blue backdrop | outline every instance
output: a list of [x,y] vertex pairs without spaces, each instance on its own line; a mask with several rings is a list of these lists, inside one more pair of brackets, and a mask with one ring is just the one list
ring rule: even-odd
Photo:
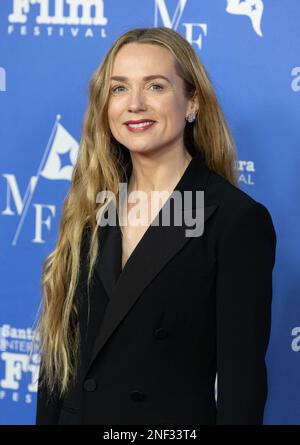
[[300,0],[142,0],[1,0],[0,9],[0,257],[1,264],[0,335],[0,424],[31,424],[35,422],[36,398],[39,357],[36,353],[28,364],[28,353],[36,316],[41,297],[41,268],[43,260],[54,248],[58,231],[62,203],[69,187],[72,169],[76,158],[88,96],[88,81],[114,40],[130,28],[164,26],[177,30],[191,43],[208,70],[237,145],[239,182],[244,191],[267,206],[272,216],[278,238],[276,267],[274,271],[273,318],[271,337],[267,356],[269,391],[264,420],[265,424],[300,424],[300,360],[299,244],[298,237],[299,224],[300,106]]

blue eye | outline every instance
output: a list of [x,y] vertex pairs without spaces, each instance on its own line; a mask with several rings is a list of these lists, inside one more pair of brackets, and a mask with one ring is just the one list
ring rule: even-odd
[[[124,86],[122,85],[118,85],[114,87],[110,90],[113,92],[119,92],[118,89],[120,88],[124,88]],[[164,89],[163,88],[160,84],[151,84],[150,87],[156,86],[154,87],[159,87],[159,89],[157,90],[158,89],[154,89],[158,91]]]
[[157,86],[161,89],[163,89],[163,87],[161,85],[157,84],[153,84],[149,86],[153,87],[151,86]]
[[120,85],[118,86],[117,86],[113,88],[112,87],[112,92],[117,92],[115,91],[119,88],[123,88],[124,87]]

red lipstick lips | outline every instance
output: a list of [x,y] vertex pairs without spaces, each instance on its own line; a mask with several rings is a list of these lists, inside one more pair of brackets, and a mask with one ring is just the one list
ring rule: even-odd
[[125,122],[126,125],[129,131],[136,133],[144,132],[145,131],[153,127],[153,126],[156,122],[150,119],[142,119],[138,120],[129,120]]

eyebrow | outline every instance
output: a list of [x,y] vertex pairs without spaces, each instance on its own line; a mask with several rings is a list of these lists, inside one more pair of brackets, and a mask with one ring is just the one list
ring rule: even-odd
[[[143,80],[146,81],[155,79],[160,78],[164,79],[165,80],[171,84],[171,82],[166,76],[159,74],[154,74],[156,75],[151,75],[143,77]],[[122,81],[127,81],[128,79],[127,77],[121,76],[113,76],[112,75],[111,80]]]

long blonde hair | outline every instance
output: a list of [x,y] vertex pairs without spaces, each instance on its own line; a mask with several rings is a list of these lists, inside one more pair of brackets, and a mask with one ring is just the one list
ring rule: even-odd
[[79,358],[80,333],[78,324],[72,321],[78,317],[74,296],[79,280],[81,246],[87,230],[90,231],[88,250],[88,273],[87,288],[89,288],[98,251],[98,233],[99,227],[96,220],[97,212],[105,205],[96,203],[97,193],[102,190],[112,191],[118,200],[119,184],[131,163],[129,150],[114,139],[109,127],[107,112],[112,67],[116,54],[122,46],[131,42],[159,45],[169,50],[174,55],[174,65],[177,73],[184,81],[184,93],[188,99],[197,94],[199,101],[199,112],[193,125],[186,125],[184,132],[184,144],[192,156],[198,151],[202,152],[207,166],[237,187],[237,181],[234,168],[235,156],[234,143],[218,102],[208,74],[192,47],[179,33],[164,27],[159,28],[139,28],[128,31],[116,40],[91,78],[89,103],[85,117],[78,158],[74,168],[69,192],[64,200],[57,243],[55,248],[45,259],[42,270],[42,299],[39,310],[42,305],[42,312],[39,318],[33,341],[38,335],[41,352],[40,384],[45,384],[50,394],[56,387],[61,397],[68,391],[70,383],[75,379]]

